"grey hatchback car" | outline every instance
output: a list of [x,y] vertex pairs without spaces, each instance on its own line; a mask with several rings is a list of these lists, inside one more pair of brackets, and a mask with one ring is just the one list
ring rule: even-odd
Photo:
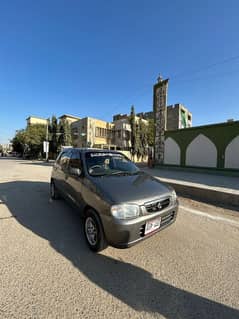
[[99,251],[105,248],[108,244],[118,248],[124,248],[129,247],[165,228],[174,222],[176,218],[178,207],[178,201],[175,191],[169,186],[142,171],[132,162],[120,152],[97,149],[87,149],[69,148],[62,151],[59,155],[53,167],[50,186],[50,194],[52,199],[57,199],[63,197],[68,200],[76,206],[82,215],[84,222],[84,231],[85,237],[90,249],[94,251]]

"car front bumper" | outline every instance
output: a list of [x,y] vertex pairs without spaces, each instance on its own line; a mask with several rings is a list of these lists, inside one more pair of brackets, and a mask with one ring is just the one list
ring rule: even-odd
[[[152,214],[145,215],[135,219],[127,220],[117,220],[109,216],[104,216],[102,219],[105,235],[108,242],[111,246],[118,248],[127,248],[132,246],[139,242],[148,238],[172,224],[176,219],[178,208],[178,203],[173,206],[167,208],[160,212]],[[159,228],[149,234],[145,234],[145,229],[146,223],[159,217],[161,217],[161,223]]]

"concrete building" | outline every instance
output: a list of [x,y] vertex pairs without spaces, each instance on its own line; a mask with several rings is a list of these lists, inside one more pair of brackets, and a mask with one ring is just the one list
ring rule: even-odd
[[[131,146],[131,129],[128,116],[123,114],[122,116],[116,115],[113,122],[109,122],[89,117],[84,118],[74,122],[71,125],[74,146],[81,147],[95,147],[111,149],[129,150]],[[138,122],[140,118],[136,116],[136,122]],[[145,120],[143,120],[146,125],[149,123]]]
[[180,104],[174,104],[176,105],[171,105],[167,107],[167,122],[166,126],[167,130],[174,130],[192,127],[192,114],[184,105]]
[[[47,125],[48,121],[48,119],[43,118],[35,116],[30,116],[26,119],[27,122],[27,126],[37,124]],[[61,121],[68,121],[69,125],[70,124],[74,122],[79,120],[81,118],[74,116],[65,114],[59,117],[60,122]]]
[[[177,104],[167,106],[167,115],[166,130],[173,130],[185,128],[192,127],[192,113],[182,104],[179,103]],[[153,119],[154,117],[154,113],[152,112],[140,112],[142,113],[137,113],[137,116],[141,117],[146,120]]]
[[74,122],[71,125],[74,146],[81,147],[93,147],[106,148],[115,149],[116,145],[113,144],[114,138],[114,124],[109,122],[89,117],[87,117]]
[[114,115],[113,116],[113,122],[119,120],[123,119],[127,119],[128,118],[128,114],[120,114],[122,113]]
[[[131,126],[129,120],[129,116],[124,114],[120,117],[116,116],[120,119],[113,121],[114,127],[115,136],[114,143],[116,144],[117,148],[124,150],[129,150],[131,147]],[[141,117],[137,116],[135,118],[137,124],[139,122],[140,118]],[[142,118],[142,120],[144,123],[144,124],[148,125],[148,121]],[[113,120],[115,117],[114,115]]]
[[117,148],[125,150],[129,150],[131,146],[131,127],[129,123],[128,116],[127,117],[123,117],[120,119],[116,120],[113,122],[114,126],[114,142],[117,146]]
[[80,117],[73,116],[73,115],[64,114],[58,118],[60,119],[58,120],[62,121],[66,121],[70,124],[76,121],[80,120]]
[[27,122],[27,126],[34,125],[34,124],[38,124],[47,125],[48,120],[44,118],[33,116],[29,116],[26,120]]
[[135,114],[139,117],[141,117],[146,120],[153,119],[154,118],[154,114],[153,111],[149,111],[151,112],[142,112]]
[[4,144],[0,144],[3,154],[4,152],[5,154],[13,151],[12,143],[8,143]]

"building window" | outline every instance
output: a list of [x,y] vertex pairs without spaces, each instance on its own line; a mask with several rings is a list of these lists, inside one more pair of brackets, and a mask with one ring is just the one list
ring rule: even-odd
[[95,135],[97,138],[98,134],[98,127],[96,127],[95,130]]
[[107,137],[108,135],[108,130],[106,128],[96,127],[95,132],[95,136],[98,137]]
[[130,140],[130,131],[127,131],[126,129],[125,134],[125,138],[126,140]]

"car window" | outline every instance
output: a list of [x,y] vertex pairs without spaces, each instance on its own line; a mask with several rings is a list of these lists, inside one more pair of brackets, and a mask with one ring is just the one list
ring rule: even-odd
[[57,157],[55,162],[56,164],[60,164],[60,160],[62,156],[65,152],[63,151],[59,153],[58,157]]
[[70,157],[70,153],[71,153],[70,151],[67,151],[63,152],[59,160],[59,163],[62,169],[62,170],[66,170],[67,169]]
[[121,153],[101,152],[87,152],[86,155],[86,163],[87,169],[89,174],[93,176],[101,176],[106,175],[110,176],[115,175],[128,175],[140,173],[138,167]]
[[81,159],[80,152],[78,151],[73,151],[70,158],[69,165],[70,167],[75,168],[81,168],[82,164],[81,166]]

